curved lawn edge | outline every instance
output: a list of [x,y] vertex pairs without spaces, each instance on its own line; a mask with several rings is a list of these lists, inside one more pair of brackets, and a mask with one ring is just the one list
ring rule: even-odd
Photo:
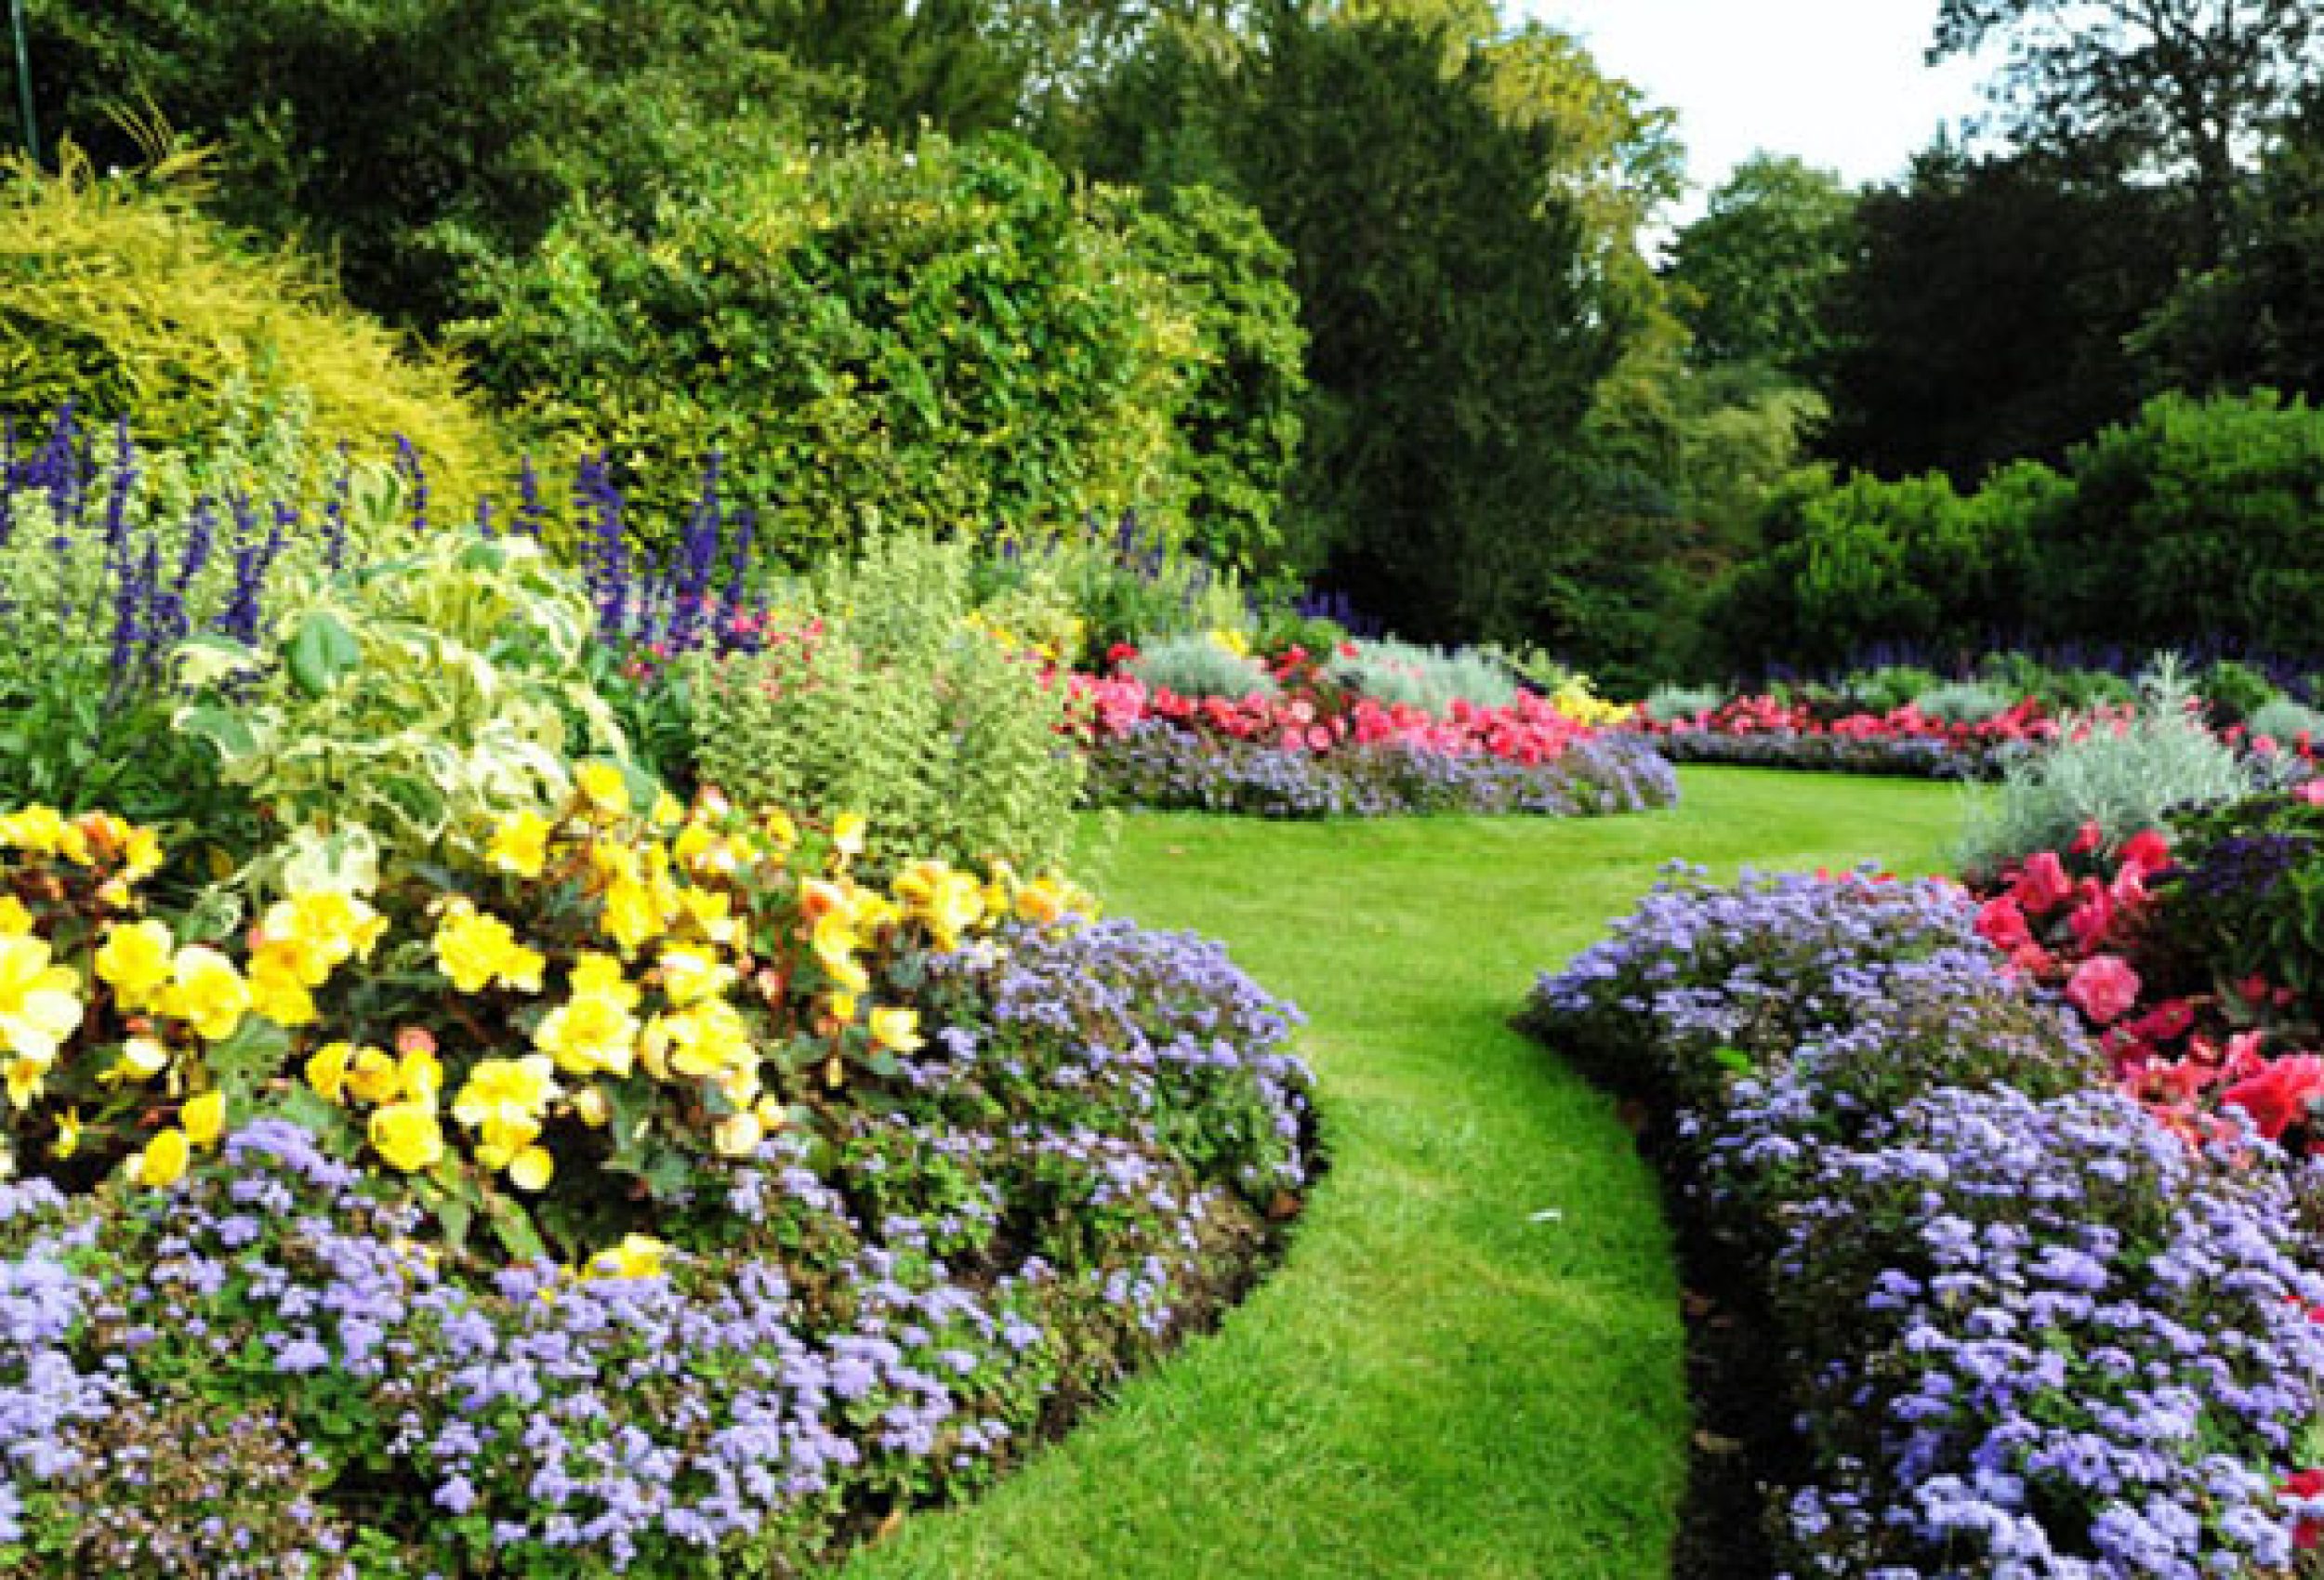
[[1884,862],[1908,872],[1940,867],[1961,811],[1957,787],[1921,783],[1690,769],[1679,810],[1599,821],[1426,820],[1370,823],[1272,824],[1178,815],[1127,819],[1107,889],[1115,909],[1152,927],[1193,928],[1226,940],[1242,968],[1308,1010],[1332,1165],[1282,1267],[1212,1336],[1195,1339],[971,1508],[916,1517],[841,1569],[848,1580],[946,1580],[968,1576],[1539,1576],[1634,1580],[1666,1571],[1685,1476],[1687,1421],[1677,1278],[1656,1184],[1606,1098],[1506,1023],[1536,974],[1586,945],[1675,858],[1720,870]]

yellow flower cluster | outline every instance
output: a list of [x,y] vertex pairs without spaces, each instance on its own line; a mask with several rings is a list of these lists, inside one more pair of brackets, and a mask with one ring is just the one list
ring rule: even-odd
[[1609,726],[1628,719],[1634,710],[1631,705],[1609,701],[1597,695],[1589,678],[1578,673],[1569,677],[1550,694],[1548,701],[1555,711],[1577,723],[1592,727]]
[[409,1028],[397,1038],[397,1052],[335,1040],[323,1046],[306,1060],[305,1075],[316,1092],[334,1104],[362,1103],[373,1106],[364,1132],[374,1151],[393,1167],[410,1174],[435,1167],[446,1154],[438,1106],[445,1077],[433,1036],[421,1028]]

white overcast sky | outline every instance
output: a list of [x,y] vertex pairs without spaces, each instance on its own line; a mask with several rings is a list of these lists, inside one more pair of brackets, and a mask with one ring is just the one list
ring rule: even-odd
[[[1583,36],[1603,70],[1640,86],[1650,101],[1678,111],[1693,178],[1704,188],[1717,183],[1736,163],[1757,150],[1795,154],[1858,183],[1895,176],[1940,126],[1977,109],[1981,66],[1956,60],[1934,71],[1923,64],[1937,0],[1515,0],[1514,12]],[[1698,191],[1684,212],[1696,212],[1702,198]]]

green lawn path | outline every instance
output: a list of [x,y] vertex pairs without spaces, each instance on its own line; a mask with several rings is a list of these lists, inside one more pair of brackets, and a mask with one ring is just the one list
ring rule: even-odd
[[1942,864],[1963,804],[1956,786],[1703,769],[1684,773],[1684,805],[1674,812],[1592,821],[1436,820],[1318,825],[1156,816],[1129,820],[1104,885],[1115,911],[1152,926],[1195,928],[1228,941],[1240,965],[1306,1008],[1335,1163],[1279,1271],[1212,1336],[1196,1340],[976,1505],[917,1517],[845,1569],[849,1580],[1356,1578],[1367,1580],[1647,1580],[1663,1572],[1684,1475],[1684,1407],[1674,1268],[1653,1183],[1604,1098],[1506,1024],[1538,971],[1587,945],[1677,857],[1716,869],[1842,866],[1870,858],[1919,872]]

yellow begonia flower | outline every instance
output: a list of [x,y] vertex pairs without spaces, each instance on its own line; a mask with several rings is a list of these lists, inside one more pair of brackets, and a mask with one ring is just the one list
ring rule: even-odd
[[337,1104],[343,1101],[354,1049],[348,1042],[336,1041],[324,1045],[309,1057],[303,1069],[306,1078],[314,1090],[328,1101]]
[[9,1059],[0,1068],[0,1084],[4,1084],[10,1105],[20,1111],[29,1110],[45,1090],[46,1077],[52,1066],[51,1060],[17,1056]]
[[31,913],[15,895],[0,895],[0,936],[12,937],[22,937],[31,935],[34,923]]
[[51,808],[34,805],[0,818],[0,845],[37,854],[56,855],[67,834],[67,826],[59,813]]
[[626,979],[622,963],[614,956],[596,952],[581,952],[575,957],[569,975],[574,997],[589,996],[605,998],[626,1010],[634,1010],[640,1001],[640,990]]
[[868,1027],[872,1041],[878,1047],[900,1053],[913,1052],[924,1046],[924,1040],[918,1034],[918,1016],[916,1010],[908,1008],[874,1008],[869,1015]]
[[358,1099],[368,1103],[384,1104],[395,1101],[403,1093],[401,1063],[392,1056],[380,1048],[365,1047],[356,1050],[347,1067],[344,1083],[346,1090]]
[[415,1046],[404,1048],[397,1061],[398,1084],[403,1095],[412,1101],[432,1107],[442,1091],[445,1072],[431,1047]]
[[671,1253],[670,1247],[653,1237],[632,1233],[625,1236],[619,1244],[600,1252],[590,1259],[586,1271],[592,1277],[639,1279],[661,1276],[666,1259]]
[[173,1127],[157,1133],[130,1165],[131,1178],[138,1183],[152,1189],[166,1189],[183,1178],[191,1162],[192,1147],[185,1131]]
[[575,774],[575,783],[585,799],[596,810],[610,816],[621,816],[629,812],[632,804],[627,780],[618,768],[610,763],[600,761],[585,765]]
[[660,1019],[656,1022],[667,1041],[668,1067],[680,1074],[698,1078],[714,1076],[750,1059],[752,1050],[747,1023],[732,1005],[722,1000],[709,1000]]
[[121,843],[125,879],[133,884],[139,883],[159,870],[164,861],[164,851],[160,839],[153,830],[142,827],[131,827]]
[[832,826],[832,840],[834,849],[840,856],[861,855],[865,846],[867,825],[865,817],[861,812],[842,811],[835,817]]
[[620,998],[611,994],[577,993],[574,998],[544,1018],[535,1033],[535,1045],[552,1059],[559,1070],[584,1076],[599,1073],[626,1076],[633,1066],[639,1022]]
[[283,1027],[291,1028],[313,1024],[320,1016],[297,962],[285,955],[285,945],[266,942],[256,951],[251,961],[249,979],[251,1007],[257,1013]]
[[601,1129],[610,1123],[612,1116],[611,1103],[603,1090],[590,1086],[572,1094],[570,1102],[574,1114],[589,1127]]
[[479,1159],[491,1167],[504,1167],[539,1135],[541,1116],[557,1092],[553,1061],[544,1055],[528,1055],[517,1060],[487,1059],[477,1063],[453,1102],[454,1117],[479,1135]]
[[1047,927],[1055,925],[1065,914],[1069,901],[1064,889],[1053,878],[1045,877],[1018,889],[1012,908],[1021,919],[1037,926]]
[[613,940],[624,952],[633,954],[661,932],[665,920],[653,889],[645,881],[624,878],[614,881],[605,893],[601,924],[605,936]]
[[373,1113],[366,1126],[369,1143],[386,1163],[405,1173],[415,1173],[436,1165],[444,1156],[444,1141],[441,1125],[429,1103],[407,1101],[385,1105]]
[[537,878],[546,867],[548,844],[554,826],[545,816],[527,810],[504,816],[498,823],[485,854],[486,864],[494,869],[527,879]]
[[734,983],[733,970],[706,951],[680,946],[665,949],[659,957],[662,988],[674,1005],[682,1007],[722,994]]
[[83,1126],[79,1113],[76,1109],[67,1111],[59,1117],[57,1137],[50,1148],[51,1156],[59,1161],[67,1161],[76,1154],[80,1148]]
[[433,947],[441,969],[462,994],[479,994],[495,981],[524,993],[539,993],[546,958],[520,942],[506,922],[462,903],[447,911],[434,934]]
[[193,945],[179,949],[173,962],[173,981],[164,995],[162,1009],[168,1016],[190,1022],[198,1035],[210,1042],[231,1037],[253,1005],[248,983],[225,955],[206,946]]
[[507,1171],[510,1181],[521,1190],[530,1192],[537,1192],[547,1188],[554,1173],[553,1158],[546,1149],[536,1145],[524,1147],[509,1163]]
[[746,1157],[755,1154],[764,1139],[764,1126],[754,1111],[733,1114],[719,1121],[713,1130],[714,1147],[720,1155],[732,1158]]
[[657,797],[651,812],[652,822],[664,828],[676,827],[685,820],[686,812],[683,804],[667,791],[663,791]]
[[0,1049],[45,1065],[53,1060],[59,1047],[79,1027],[83,1013],[79,975],[70,968],[53,963],[49,942],[34,937],[0,937]]
[[205,1149],[215,1144],[224,1133],[226,1112],[226,1097],[222,1091],[214,1089],[189,1099],[180,1109],[179,1123],[192,1145]]
[[169,927],[157,919],[129,923],[117,923],[109,927],[93,960],[96,977],[112,989],[114,1002],[122,1011],[133,1013],[156,1007],[173,974],[176,941]]

